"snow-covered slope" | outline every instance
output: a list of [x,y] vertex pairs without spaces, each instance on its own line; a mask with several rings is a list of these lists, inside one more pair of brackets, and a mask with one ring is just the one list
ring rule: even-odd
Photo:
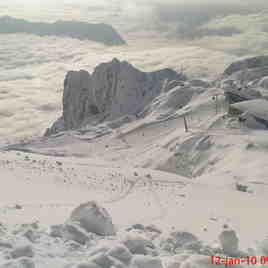
[[[267,193],[267,156],[268,140],[266,131],[250,129],[226,114],[228,106],[225,101],[223,90],[203,81],[172,81],[157,88],[157,93],[144,102],[138,116],[126,113],[118,114],[115,106],[108,102],[109,111],[114,111],[98,125],[91,119],[79,128],[60,132],[24,143],[5,147],[0,152],[0,204],[1,233],[0,246],[0,267],[18,267],[26,262],[23,267],[47,267],[74,268],[93,267],[98,268],[123,267],[136,268],[219,267],[211,263],[211,255],[246,256],[267,256],[267,217],[266,213]],[[96,222],[90,217],[95,214],[109,222],[100,222],[112,236],[104,236],[88,231],[90,224],[96,229]],[[81,212],[77,223],[70,216],[76,207],[91,211],[81,221]],[[70,87],[74,96],[70,101],[79,107],[80,100],[84,100],[79,89],[75,95],[75,88]],[[100,93],[98,105],[100,110],[106,108],[105,97]],[[84,72],[86,83],[92,83],[90,76]],[[113,95],[109,100],[119,97],[119,93]],[[132,109],[127,102],[124,109]],[[134,107],[140,103],[133,99]],[[185,120],[189,131],[185,133]],[[77,88],[82,90],[84,81]],[[26,225],[38,221],[39,224]],[[126,101],[132,98],[121,97]],[[51,230],[46,229],[52,225]]]

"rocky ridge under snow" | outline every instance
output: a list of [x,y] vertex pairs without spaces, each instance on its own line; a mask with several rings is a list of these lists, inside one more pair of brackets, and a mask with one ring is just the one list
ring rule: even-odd
[[45,132],[47,136],[63,131],[76,129],[89,125],[93,126],[105,122],[110,122],[114,125],[118,124],[118,120],[127,121],[145,116],[149,112],[157,109],[162,110],[173,109],[178,110],[187,104],[195,94],[200,94],[207,88],[212,87],[217,85],[224,90],[231,91],[237,96],[242,96],[240,101],[258,98],[267,97],[267,93],[264,91],[265,85],[265,77],[267,66],[267,56],[260,56],[232,63],[224,72],[222,76],[213,82],[202,80],[187,80],[186,76],[182,73],[178,73],[170,69],[165,69],[148,73],[140,71],[127,62],[114,59],[110,62],[101,64],[95,68],[93,75],[84,70],[67,72],[64,82],[63,105],[63,115]]

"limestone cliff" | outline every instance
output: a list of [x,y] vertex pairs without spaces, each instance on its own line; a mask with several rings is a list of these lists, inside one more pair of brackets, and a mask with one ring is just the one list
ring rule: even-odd
[[71,71],[67,73],[64,83],[63,104],[63,113],[61,118],[56,121],[52,127],[45,134],[49,135],[63,130],[76,129],[87,123],[98,123],[104,120],[113,120],[126,115],[135,115],[142,111],[144,107],[163,91],[169,90],[165,86],[171,81],[185,80],[184,76],[170,69],[165,69],[153,72],[144,72],[140,71],[127,62],[114,59],[110,62],[101,64],[95,68],[93,74],[89,74],[88,72],[83,70],[77,71]]

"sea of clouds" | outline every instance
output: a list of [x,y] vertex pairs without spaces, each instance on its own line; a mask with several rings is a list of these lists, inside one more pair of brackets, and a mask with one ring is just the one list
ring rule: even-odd
[[[223,15],[217,13],[217,17],[208,16],[206,11],[200,13],[200,20],[205,33],[200,36],[188,38],[182,38],[178,29],[183,24],[195,33],[199,31],[195,23],[187,17],[180,21],[180,11],[183,5],[171,0],[164,6],[158,0],[146,1],[126,1],[118,0],[84,1],[63,0],[59,2],[47,0],[45,4],[40,0],[3,0],[0,4],[0,16],[7,15],[34,21],[45,21],[50,22],[61,19],[68,20],[74,19],[90,22],[103,22],[112,24],[129,44],[121,47],[110,47],[92,42],[60,37],[42,37],[26,34],[18,34],[0,35],[0,141],[4,142],[13,141],[18,138],[24,138],[34,135],[42,135],[47,127],[61,114],[61,104],[64,78],[67,71],[83,69],[92,71],[96,65],[116,57],[122,60],[127,60],[140,69],[146,71],[151,71],[166,67],[173,68],[179,71],[183,66],[190,76],[211,78],[222,72],[227,65],[240,57],[262,54],[268,50],[268,16],[264,10],[251,9],[241,12],[233,12]],[[209,28],[215,30],[228,27],[239,29],[239,33],[230,36],[207,33]],[[199,1],[193,0],[193,15]],[[187,6],[187,10],[191,13],[191,9]],[[170,20],[165,19],[168,14]]]

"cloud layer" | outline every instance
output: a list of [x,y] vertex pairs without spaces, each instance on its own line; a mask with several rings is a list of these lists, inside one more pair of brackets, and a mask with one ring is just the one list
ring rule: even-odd
[[[28,2],[26,10],[24,1],[20,0],[4,1],[0,5],[0,15],[8,15],[23,18],[34,21],[53,21],[59,19],[79,19],[90,22],[100,22],[111,23],[124,37],[130,45],[122,47],[108,47],[88,41],[81,41],[68,38],[44,37],[22,34],[0,35],[0,140],[26,136],[43,134],[45,129],[60,115],[63,84],[64,77],[67,71],[83,69],[90,71],[98,64],[116,57],[122,60],[127,60],[142,70],[150,71],[167,67],[179,70],[183,64],[188,74],[199,77],[211,77],[222,71],[227,65],[241,56],[257,55],[268,52],[268,35],[267,31],[268,17],[266,13],[259,14],[250,12],[241,14],[228,14],[204,21],[202,28],[220,32],[224,29],[233,28],[240,30],[236,34],[228,36],[224,35],[204,35],[192,40],[179,40],[174,31],[177,26],[177,17],[173,18],[169,24],[161,20],[162,15],[154,12],[162,5],[159,1],[127,1],[117,0],[113,2],[103,1],[90,2],[82,0],[78,2],[65,0],[60,3],[48,0],[48,4],[38,8],[38,0],[32,5]],[[161,12],[168,15],[174,5],[181,8],[177,1],[170,0]],[[198,4],[197,0],[189,3]]]

